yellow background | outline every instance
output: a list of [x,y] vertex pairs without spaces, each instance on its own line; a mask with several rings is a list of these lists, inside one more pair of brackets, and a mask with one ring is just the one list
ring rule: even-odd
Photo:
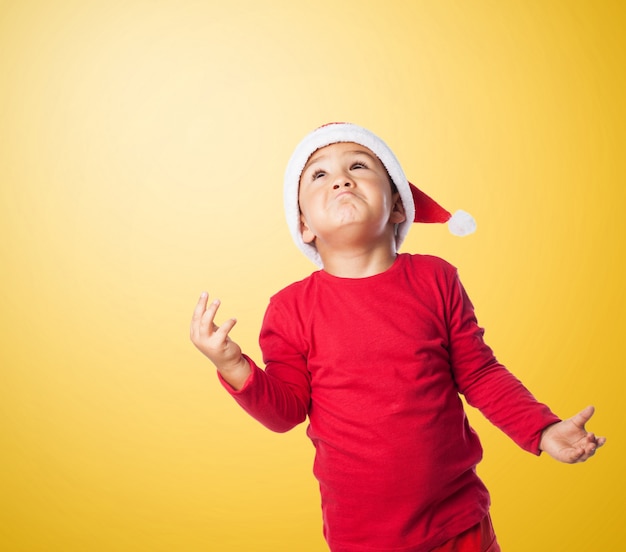
[[15,1],[0,2],[0,438],[0,549],[10,551],[324,551],[318,495],[311,471],[312,449],[301,426],[285,436],[272,434],[242,412],[220,387],[210,364],[187,339],[190,314],[203,288],[223,300],[221,315],[240,319],[232,337],[258,359],[257,333],[269,295],[314,269],[291,242],[282,213],[282,172],[292,149],[304,134],[326,121],[352,121],[370,128],[386,140],[400,159],[408,176],[449,209],[463,208],[475,214],[479,232],[460,240],[439,225],[414,227],[402,250],[437,254],[457,265],[497,356],[544,401],[565,418],[592,402],[598,409],[591,428],[610,437],[607,446],[588,464],[568,466],[524,453],[474,411],[469,412],[487,451],[480,471],[492,493],[494,523],[505,552],[617,550],[624,546],[624,417],[625,247],[625,13],[621,1],[269,1]]

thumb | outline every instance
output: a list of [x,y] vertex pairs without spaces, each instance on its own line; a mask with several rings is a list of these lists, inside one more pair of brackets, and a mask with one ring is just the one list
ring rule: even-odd
[[594,407],[590,405],[584,409],[573,416],[571,420],[575,425],[583,429],[585,425],[593,415],[595,411]]

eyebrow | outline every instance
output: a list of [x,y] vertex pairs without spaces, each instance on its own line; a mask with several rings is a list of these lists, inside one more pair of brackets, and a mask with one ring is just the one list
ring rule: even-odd
[[[346,154],[361,154],[369,157],[373,162],[379,159],[364,149],[362,150],[350,150],[343,153]],[[312,165],[324,160],[324,159],[328,157],[326,154],[323,154],[318,156],[313,156],[305,165],[303,171]]]
[[306,169],[307,168],[311,165],[323,160],[328,156],[326,155],[321,155],[319,156],[314,156],[309,159],[306,163],[304,168]]

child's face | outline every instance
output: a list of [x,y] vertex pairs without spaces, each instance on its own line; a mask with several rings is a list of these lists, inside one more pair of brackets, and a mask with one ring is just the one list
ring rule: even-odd
[[330,239],[341,235],[340,230],[350,233],[351,238],[360,237],[364,240],[373,240],[390,231],[392,236],[394,225],[405,220],[404,211],[398,192],[392,192],[391,182],[382,163],[375,154],[365,147],[354,143],[337,143],[318,149],[310,158],[305,166],[300,179],[299,196],[302,235],[305,243],[316,243],[319,251],[320,240],[328,244]]

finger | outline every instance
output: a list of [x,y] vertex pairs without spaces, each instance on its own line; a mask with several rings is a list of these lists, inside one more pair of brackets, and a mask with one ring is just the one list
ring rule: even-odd
[[200,332],[204,335],[208,333],[209,335],[214,332],[217,328],[214,322],[215,316],[220,305],[219,299],[215,299],[208,305],[205,311],[202,315],[200,322]]
[[584,461],[595,455],[598,448],[602,446],[605,442],[605,438],[597,438],[593,437],[592,441],[587,443],[584,447],[584,453],[578,461]]
[[563,452],[562,460],[566,463],[572,464],[582,462],[586,459],[586,451],[584,447],[572,447]]
[[593,415],[596,409],[592,406],[589,406],[584,409],[573,416],[571,420],[577,427],[584,428],[585,425]]
[[205,311],[208,299],[208,292],[202,292],[196,305],[193,314],[192,321],[196,321],[200,319]]
[[215,333],[223,339],[225,340],[230,332],[237,322],[236,318],[231,318],[222,323],[217,329]]
[[583,462],[587,460],[592,457],[595,453],[597,449],[595,445],[592,446],[584,449],[583,453],[578,460],[578,462]]
[[190,329],[190,336],[192,340],[196,339],[198,335],[201,318],[205,311],[208,298],[208,292],[202,292],[196,305],[193,312]]
[[594,452],[605,444],[606,440],[605,438],[601,437],[594,437],[592,441],[591,441],[588,448]]

